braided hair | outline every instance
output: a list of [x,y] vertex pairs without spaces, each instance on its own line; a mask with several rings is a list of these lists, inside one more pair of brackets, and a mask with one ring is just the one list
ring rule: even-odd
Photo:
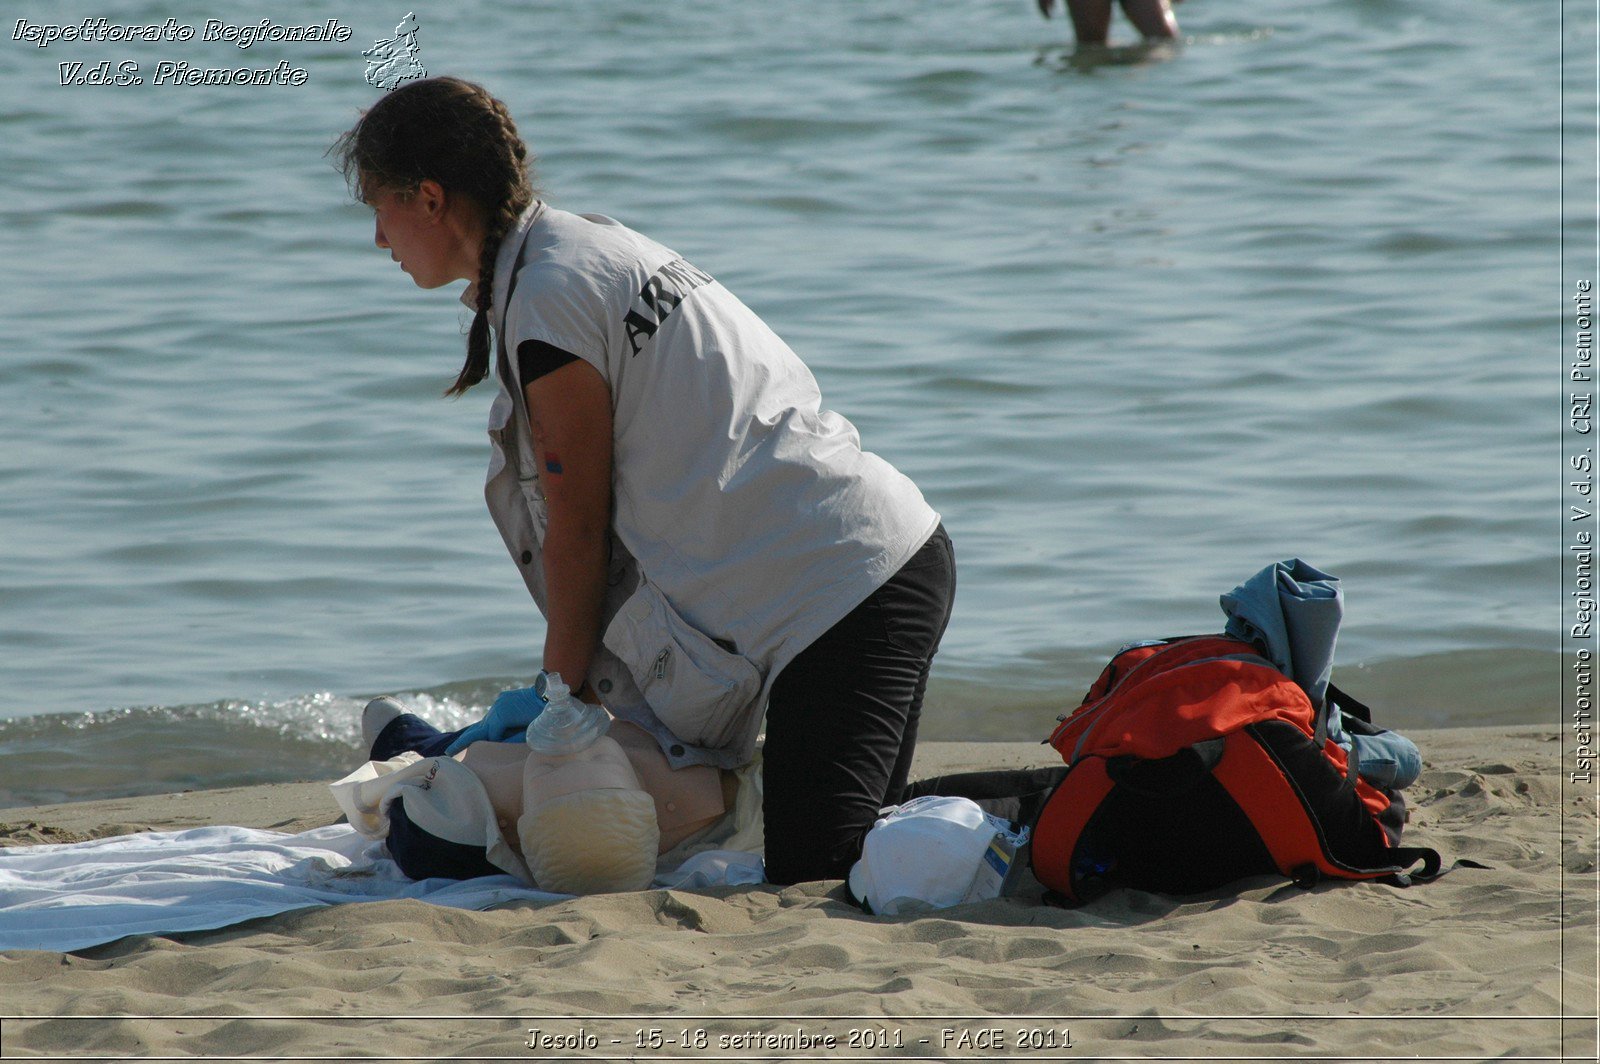
[[527,150],[506,107],[480,86],[451,76],[413,81],[388,93],[372,107],[332,147],[340,169],[358,198],[365,201],[385,189],[405,197],[414,194],[424,180],[435,180],[449,193],[465,196],[482,211],[485,229],[479,260],[475,313],[468,335],[466,362],[445,395],[457,396],[488,376],[490,360],[489,310],[492,302],[495,265],[501,242],[534,198]]

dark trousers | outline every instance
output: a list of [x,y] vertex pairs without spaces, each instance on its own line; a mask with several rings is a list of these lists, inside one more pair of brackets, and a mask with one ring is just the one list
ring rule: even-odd
[[369,753],[369,761],[387,761],[403,752],[414,752],[424,757],[441,756],[464,728],[444,732],[414,714],[403,713],[387,723],[375,738]]
[[[432,878],[465,879],[503,874],[502,870],[490,863],[485,847],[466,845],[441,838],[415,825],[405,811],[403,797],[396,796],[389,807],[389,830],[385,840],[386,848],[404,875],[413,880]],[[374,761],[385,761],[403,752],[415,752],[426,758],[441,756],[460,731],[443,732],[414,714],[403,713],[389,722],[375,738],[368,758]]]
[[768,880],[779,884],[844,877],[861,852],[862,840],[884,805],[897,803],[905,792],[930,666],[949,620],[956,582],[953,549],[942,524],[920,550],[887,582],[790,662],[773,683],[767,708],[763,771],[763,810]]

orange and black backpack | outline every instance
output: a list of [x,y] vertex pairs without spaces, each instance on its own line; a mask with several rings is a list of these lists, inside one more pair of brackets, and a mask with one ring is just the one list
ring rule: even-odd
[[1379,789],[1351,774],[1345,750],[1327,737],[1327,714],[1343,710],[1348,722],[1371,721],[1368,709],[1332,687],[1319,711],[1301,687],[1259,654],[1253,645],[1220,634],[1164,640],[1128,647],[1112,658],[1077,709],[1063,718],[1047,740],[1067,762],[1068,772],[1040,809],[1033,827],[1031,862],[1036,876],[1057,903],[1079,904],[1110,888],[1123,887],[1175,894],[1197,893],[1252,875],[1279,874],[1307,887],[1322,878],[1383,879],[1401,885],[1441,874],[1436,850],[1398,845],[1406,813],[1399,793]]

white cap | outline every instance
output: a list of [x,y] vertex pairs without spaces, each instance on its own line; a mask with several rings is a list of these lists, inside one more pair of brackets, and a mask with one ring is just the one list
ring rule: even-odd
[[893,915],[952,906],[972,899],[973,884],[985,862],[985,855],[998,834],[1008,847],[1020,841],[1005,820],[985,814],[974,801],[962,797],[924,796],[887,811],[864,839],[862,855],[850,872],[847,885],[853,896],[874,914]]

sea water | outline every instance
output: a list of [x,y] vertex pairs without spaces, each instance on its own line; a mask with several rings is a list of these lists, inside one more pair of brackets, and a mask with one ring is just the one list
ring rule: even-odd
[[[272,8],[279,24],[340,22],[346,41],[17,40],[15,23],[71,24],[112,11],[85,4],[10,4],[0,34],[0,281],[5,323],[0,395],[0,802],[10,804],[337,774],[359,759],[356,716],[368,696],[396,691],[441,725],[460,725],[537,669],[543,628],[486,516],[481,493],[489,385],[443,402],[465,348],[458,288],[421,292],[373,242],[370,212],[352,202],[324,151],[377,95],[363,55],[414,10],[417,65],[481,81],[507,102],[537,157],[539,184],[557,207],[611,215],[669,245],[738,294],[798,351],[867,445],[915,479],[954,536],[959,596],[927,699],[924,738],[1041,738],[1123,641],[1219,629],[1218,596],[1267,563],[1298,556],[1343,578],[1347,604],[1335,678],[1400,726],[1553,721],[1559,698],[1563,535],[1560,122],[1563,34],[1592,33],[1592,14],[1558,5],[1194,0],[1181,6],[1182,41],[1153,47],[1075,48],[1064,20],[1043,21],[1027,0],[671,4],[562,0],[520,5],[410,0],[392,8],[304,2]],[[152,77],[162,61],[195,69],[303,70],[294,83],[206,85]],[[257,25],[260,7],[218,0],[176,22]],[[61,84],[106,62],[140,84]],[[113,23],[160,22],[169,6],[120,5]]]

